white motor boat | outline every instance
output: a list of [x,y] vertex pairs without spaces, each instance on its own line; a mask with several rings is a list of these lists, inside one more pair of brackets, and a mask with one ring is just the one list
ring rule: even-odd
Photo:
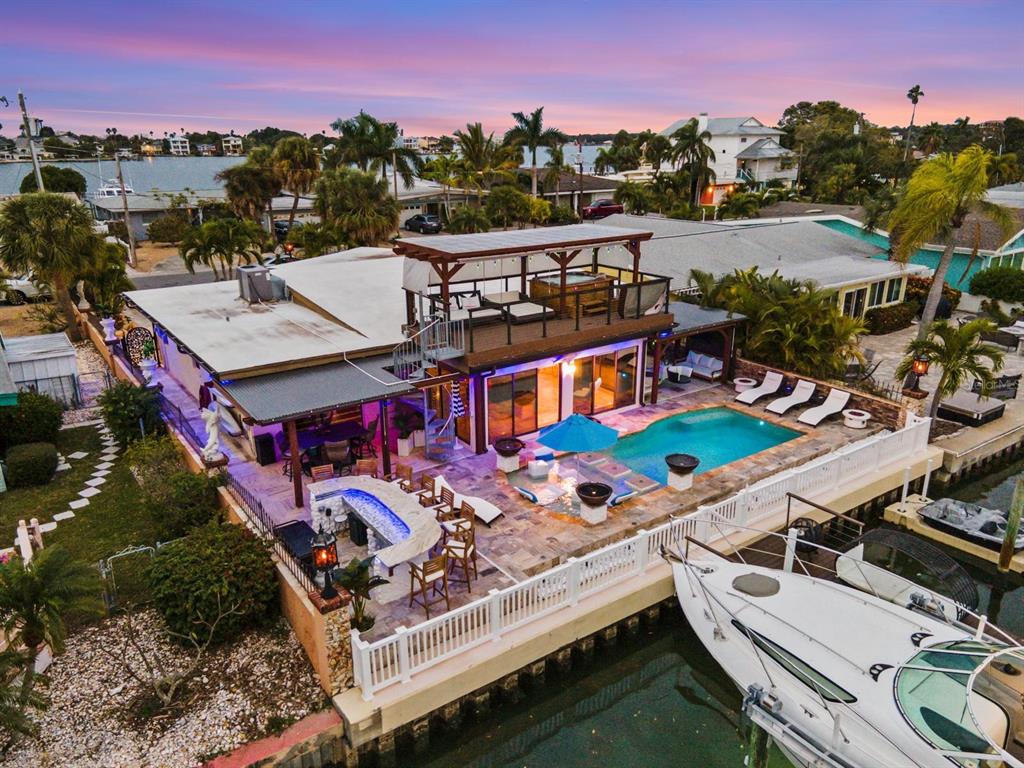
[[906,607],[842,584],[801,574],[722,560],[696,560],[668,554],[680,603],[691,627],[736,685],[746,694],[745,711],[771,737],[794,764],[806,768],[996,768],[1024,768],[1024,652],[1013,639],[979,617],[974,628],[932,608],[934,596],[922,587]]

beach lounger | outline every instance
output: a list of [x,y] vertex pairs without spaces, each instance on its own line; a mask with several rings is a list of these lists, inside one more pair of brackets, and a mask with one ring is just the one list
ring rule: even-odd
[[815,384],[805,380],[799,380],[793,391],[790,395],[775,399],[767,407],[767,411],[778,414],[783,414],[793,407],[807,402],[813,396],[815,389]]
[[443,488],[447,488],[454,493],[454,508],[459,509],[464,501],[473,508],[476,518],[489,527],[496,519],[504,514],[502,510],[490,502],[482,498],[464,495],[455,490],[446,480],[442,474],[436,478],[436,493],[440,494]]
[[762,397],[776,393],[783,383],[783,374],[772,371],[767,371],[760,385],[739,394],[735,397],[736,401],[746,404],[752,404]]
[[827,417],[840,413],[846,406],[851,396],[848,391],[832,388],[829,393],[824,403],[818,406],[807,409],[798,417],[798,421],[812,426],[816,426]]
[[550,319],[555,315],[555,311],[551,308],[537,303],[528,302],[504,305],[504,311],[509,314],[512,323],[519,323],[528,322],[541,319],[546,313]]

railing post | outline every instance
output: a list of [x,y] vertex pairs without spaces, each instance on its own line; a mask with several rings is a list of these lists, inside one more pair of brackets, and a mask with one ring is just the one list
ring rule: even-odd
[[906,504],[910,480],[910,468],[909,466],[904,469],[903,476],[903,481],[901,495],[901,504]]
[[568,559],[569,568],[567,572],[567,583],[569,602],[569,606],[574,606],[578,603],[581,584],[580,585],[581,569],[580,561],[573,556]]
[[574,316],[575,314],[575,330],[578,331],[580,330],[580,322],[581,304],[580,297],[583,292],[582,291],[577,293],[575,305],[574,310],[575,308]]
[[353,653],[353,661],[354,677],[357,677],[362,693],[362,697],[365,702],[373,699],[373,679],[368,650],[368,644],[361,640],[359,631],[353,627],[351,631],[351,637]]
[[921,493],[922,497],[927,498],[928,496],[930,477],[932,470],[932,466],[933,460],[929,458],[926,464],[926,471],[923,482]]
[[638,529],[636,533],[636,540],[637,552],[636,557],[638,573],[642,573],[647,569],[649,562],[649,540],[650,536],[648,531],[644,529]]
[[407,629],[404,625],[396,627],[395,634],[397,638],[398,653],[399,673],[400,679],[403,683],[408,682],[411,678],[409,638]]
[[797,539],[797,531],[794,527],[787,530],[786,539],[786,544],[783,568],[784,572],[792,572],[796,549]]
[[500,590],[493,587],[488,593],[490,601],[489,608],[489,618],[492,640],[495,642],[499,641],[502,635],[502,624],[501,595]]

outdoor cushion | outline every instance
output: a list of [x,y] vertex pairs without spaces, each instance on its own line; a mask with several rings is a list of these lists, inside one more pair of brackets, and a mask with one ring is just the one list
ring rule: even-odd
[[614,507],[619,505],[639,494],[634,489],[633,491],[625,492],[615,495],[609,500],[608,505]]
[[517,486],[513,486],[516,491],[524,498],[533,503],[538,503],[538,497],[531,491],[525,488]]

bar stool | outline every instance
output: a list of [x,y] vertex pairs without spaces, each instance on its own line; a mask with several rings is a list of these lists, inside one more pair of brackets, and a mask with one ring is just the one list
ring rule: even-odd
[[[454,533],[444,546],[444,551],[454,581],[465,581],[468,591],[471,592],[471,578],[479,578],[477,566],[477,557],[475,543],[475,531],[471,528],[467,530],[461,530]],[[454,572],[456,568],[461,569],[464,578],[454,579]]]
[[[450,610],[446,555],[442,555],[426,560],[420,565],[410,562],[410,596],[409,605],[418,604],[425,608],[426,618],[430,619],[430,606],[444,601],[447,610]],[[430,599],[435,594],[442,595],[434,600]]]

